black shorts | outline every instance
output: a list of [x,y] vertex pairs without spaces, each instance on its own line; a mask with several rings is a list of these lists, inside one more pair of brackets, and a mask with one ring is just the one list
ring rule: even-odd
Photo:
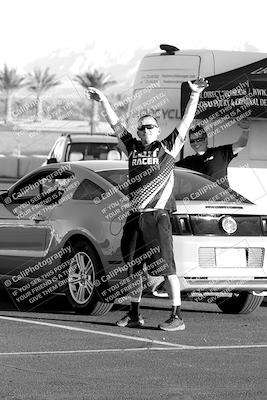
[[148,274],[155,276],[176,274],[176,270],[173,253],[173,248],[172,229],[168,210],[159,210],[144,212],[133,212],[128,216],[123,229],[123,234],[121,242],[121,250],[124,262],[132,267],[134,273],[142,269],[145,262]]

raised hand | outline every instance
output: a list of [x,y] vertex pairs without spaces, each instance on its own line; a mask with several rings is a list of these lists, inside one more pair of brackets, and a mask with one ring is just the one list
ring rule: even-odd
[[115,112],[112,108],[106,96],[99,90],[93,87],[88,87],[84,92],[87,99],[91,99],[101,103],[101,105],[103,109],[104,115],[111,127],[114,129],[114,127],[119,121],[119,119]]
[[101,102],[106,99],[106,96],[99,90],[93,87],[88,87],[85,91],[85,95],[88,99],[92,99],[96,101]]
[[244,119],[240,121],[239,120],[238,124],[240,128],[244,130],[248,130],[250,127],[250,121],[248,119]]
[[188,81],[188,83],[192,92],[199,93],[200,93],[209,85],[207,80],[203,79],[205,78],[198,78],[196,79],[194,83],[193,83],[190,81]]

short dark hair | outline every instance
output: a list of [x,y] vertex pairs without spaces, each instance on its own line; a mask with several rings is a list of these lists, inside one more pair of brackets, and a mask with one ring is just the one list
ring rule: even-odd
[[207,138],[207,134],[206,132],[201,125],[196,125],[192,127],[189,131],[189,138],[191,134],[195,134],[198,137],[203,137]]
[[138,120],[138,126],[139,126],[143,119],[147,117],[149,117],[153,118],[157,125],[158,125],[158,121],[157,120],[153,115],[147,114],[146,115],[142,115]]

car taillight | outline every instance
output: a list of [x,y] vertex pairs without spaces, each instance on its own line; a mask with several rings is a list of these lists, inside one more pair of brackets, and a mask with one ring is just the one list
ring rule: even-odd
[[262,219],[262,223],[263,233],[265,235],[267,235],[267,217],[263,217]]
[[171,218],[172,226],[172,231],[173,235],[192,235],[192,232],[190,224],[190,220],[188,215],[179,215],[173,214]]

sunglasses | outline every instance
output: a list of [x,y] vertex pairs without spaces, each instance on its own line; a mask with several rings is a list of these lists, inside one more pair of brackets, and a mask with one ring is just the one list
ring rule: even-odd
[[147,129],[151,130],[156,127],[158,127],[157,125],[151,124],[147,124],[145,125],[140,125],[142,126],[138,127],[138,131],[145,131],[145,129]]
[[199,137],[201,138],[191,139],[190,138],[190,143],[193,144],[194,143],[198,143],[206,140],[206,138],[204,137]]

